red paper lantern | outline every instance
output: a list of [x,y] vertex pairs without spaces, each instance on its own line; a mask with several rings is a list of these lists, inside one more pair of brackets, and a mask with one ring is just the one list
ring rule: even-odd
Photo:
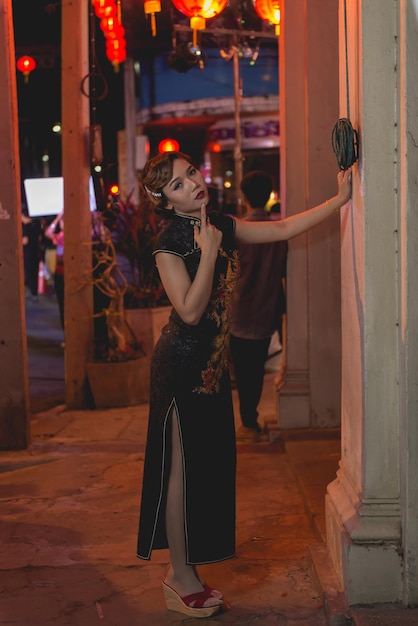
[[92,0],[92,4],[96,15],[100,20],[100,26],[104,34],[106,41],[106,55],[109,61],[113,64],[115,73],[119,71],[119,64],[127,59],[126,49],[125,30],[122,24],[120,1],[118,0]]
[[178,151],[180,148],[179,142],[178,142],[174,139],[167,138],[159,142],[158,149],[159,153]]
[[214,153],[220,153],[221,151],[221,146],[219,143],[215,142],[213,143],[211,143],[209,147],[210,151]]
[[196,31],[205,29],[206,25],[206,20],[213,18],[220,14],[225,7],[228,0],[172,0],[175,7],[182,13],[190,18],[190,26],[193,30],[193,45],[196,46]]
[[94,9],[95,14],[99,19],[103,19],[117,16],[117,8],[114,0],[92,0],[92,4]]
[[24,82],[27,83],[29,79],[30,72],[32,72],[36,67],[36,63],[35,59],[26,55],[21,57],[17,61],[17,69],[23,74],[24,78]]
[[119,64],[126,60],[126,41],[123,39],[112,38],[106,40],[106,55],[109,61],[113,64],[115,73],[119,71]]
[[100,21],[100,26],[106,38],[110,38],[123,39],[125,35],[125,30],[117,17],[108,17],[110,18],[105,18]]
[[260,18],[271,23],[275,25],[275,31],[276,35],[280,35],[280,7],[279,0],[253,0],[255,9]]

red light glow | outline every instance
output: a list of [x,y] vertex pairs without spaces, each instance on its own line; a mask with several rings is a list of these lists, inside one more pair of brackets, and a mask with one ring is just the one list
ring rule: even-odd
[[158,150],[160,153],[177,151],[180,149],[180,145],[176,140],[167,138],[161,141],[158,146]]
[[16,65],[18,70],[23,74],[25,82],[28,82],[30,72],[32,72],[36,67],[36,63],[35,59],[26,55],[19,58]]

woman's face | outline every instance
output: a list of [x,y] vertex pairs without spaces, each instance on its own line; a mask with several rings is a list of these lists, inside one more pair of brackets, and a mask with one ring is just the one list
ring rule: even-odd
[[167,185],[163,188],[163,192],[168,202],[167,208],[171,209],[174,208],[175,212],[181,214],[194,214],[199,217],[202,203],[207,204],[209,199],[207,187],[203,176],[200,171],[184,159],[175,159],[173,163],[173,174],[171,179]]

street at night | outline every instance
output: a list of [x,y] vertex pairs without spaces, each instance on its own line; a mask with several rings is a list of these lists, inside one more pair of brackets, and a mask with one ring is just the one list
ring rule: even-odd
[[[367,0],[115,0],[0,0],[0,289],[0,623],[21,626],[90,626],[100,621],[111,626],[178,626],[205,617],[211,625],[262,626],[418,626],[418,430],[417,426],[418,296],[416,285],[418,218],[418,77],[418,2]],[[280,243],[286,247],[286,263],[268,262],[252,253]]]

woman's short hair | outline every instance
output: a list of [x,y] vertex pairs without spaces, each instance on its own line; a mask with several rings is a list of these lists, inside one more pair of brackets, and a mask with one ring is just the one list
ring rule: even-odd
[[169,183],[173,175],[174,160],[183,159],[195,167],[197,167],[192,158],[188,155],[179,151],[173,151],[159,154],[149,159],[146,163],[143,170],[142,182],[144,190],[151,202],[155,212],[166,217],[171,216],[173,211],[167,210],[167,199],[162,189]]

